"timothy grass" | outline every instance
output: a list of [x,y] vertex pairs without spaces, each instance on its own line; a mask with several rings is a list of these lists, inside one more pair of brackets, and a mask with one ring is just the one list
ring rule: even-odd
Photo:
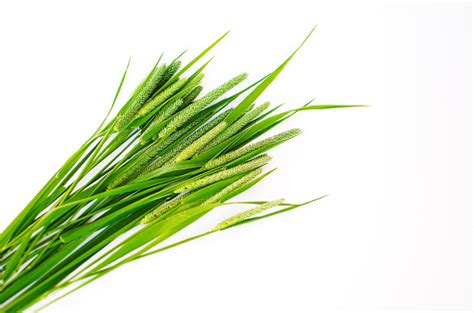
[[239,74],[206,93],[201,85],[207,61],[194,70],[213,47],[225,37],[227,33],[215,41],[188,63],[182,63],[179,56],[166,65],[160,58],[115,116],[111,116],[127,73],[128,65],[121,80],[109,112],[97,129],[83,145],[64,163],[30,202],[2,232],[0,238],[0,310],[6,312],[18,312],[26,309],[46,298],[51,303],[101,277],[122,265],[211,234],[291,210],[319,199],[299,204],[286,203],[282,200],[247,202],[248,209],[211,227],[209,231],[172,244],[166,244],[166,240],[219,206],[234,205],[228,201],[261,181],[273,171],[265,171],[264,167],[272,159],[266,152],[301,133],[300,129],[292,129],[264,139],[266,133],[296,113],[311,110],[354,107],[358,105],[319,104],[314,106],[311,101],[297,108],[277,113],[278,107],[271,107],[268,102],[260,102],[259,97],[280,73],[313,32],[312,30],[300,46],[272,72],[256,82],[246,83],[247,74]]

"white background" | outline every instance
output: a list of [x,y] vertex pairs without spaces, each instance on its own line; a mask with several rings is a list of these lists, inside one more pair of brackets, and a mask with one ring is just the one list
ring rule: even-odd
[[[317,103],[369,103],[371,108],[312,112],[298,115],[278,130],[299,126],[305,134],[272,152],[278,171],[241,198],[256,200],[285,197],[294,203],[328,193],[330,197],[303,209],[243,227],[226,231],[122,268],[48,308],[46,312],[279,312],[466,310],[471,309],[471,103],[471,7],[468,3],[448,4],[417,3],[278,1],[265,2],[243,1],[169,1],[88,2],[3,1],[0,6],[0,86],[1,90],[0,229],[10,221],[66,158],[88,137],[106,112],[129,55],[133,60],[123,95],[129,94],[163,50],[168,61],[188,47],[187,59],[230,28],[231,34],[212,54],[217,56],[207,70],[205,86],[209,88],[242,71],[249,71],[251,81],[275,68],[317,22],[317,32],[262,98],[292,109],[317,96]],[[231,212],[220,209],[190,231],[210,226]]]

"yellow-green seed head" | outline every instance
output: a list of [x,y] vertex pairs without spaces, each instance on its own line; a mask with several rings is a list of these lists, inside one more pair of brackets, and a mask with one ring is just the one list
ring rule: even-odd
[[281,133],[263,140],[240,148],[222,155],[216,158],[209,161],[205,164],[205,168],[208,169],[214,168],[228,163],[246,154],[266,146],[271,146],[278,143],[288,140],[300,134],[301,130],[296,128]]
[[223,121],[213,128],[206,133],[187,147],[177,156],[175,161],[178,162],[189,159],[193,156],[218,135],[227,127],[227,122]]
[[113,129],[117,131],[122,129],[128,125],[133,119],[135,115],[149,99],[153,94],[157,88],[158,84],[162,79],[165,73],[166,69],[166,65],[163,65],[156,68],[152,71],[147,79],[139,85],[139,88],[135,91],[131,101],[125,111],[118,116]]
[[182,63],[181,61],[177,60],[178,61],[173,62],[167,67],[166,72],[163,78],[163,84],[167,82],[179,69]]
[[172,209],[179,205],[182,200],[182,196],[178,196],[164,204],[158,207],[154,210],[143,217],[143,218],[140,223],[143,224],[147,224],[159,217],[168,212]]
[[279,199],[269,202],[267,202],[252,209],[242,212],[227,219],[216,225],[211,231],[219,231],[229,227],[256,215],[262,213],[262,212],[279,205],[283,203],[285,199]]
[[172,143],[172,136],[170,136],[171,141],[167,139],[162,141],[158,141],[153,143],[140,154],[133,162],[126,166],[124,170],[116,176],[108,186],[107,189],[109,190],[115,188],[124,184],[128,182],[136,177],[141,174],[158,155],[166,148]]
[[210,203],[221,202],[224,197],[230,193],[234,191],[251,181],[262,173],[264,171],[260,168],[259,168],[255,170],[254,170],[248,174],[237,180],[226,187],[208,199],[203,203],[207,204]]
[[145,142],[152,138],[163,126],[163,124],[171,115],[177,111],[182,104],[184,100],[178,99],[173,101],[167,105],[161,110],[158,113],[150,124],[143,133],[142,138],[142,142]]
[[176,156],[195,141],[205,134],[224,120],[226,116],[230,113],[231,109],[230,109],[221,113],[216,117],[196,130],[177,145],[170,152],[170,158],[161,165],[166,164],[174,163],[175,161],[174,157]]
[[271,103],[267,102],[263,104],[245,114],[236,121],[231,125],[216,138],[211,144],[206,147],[201,152],[205,152],[224,141],[232,136],[251,122],[255,118],[268,108]]
[[167,126],[160,131],[159,137],[162,138],[167,136],[176,129],[185,123],[196,114],[203,108],[210,104],[221,96],[228,91],[233,88],[241,82],[247,77],[246,73],[237,76],[211,91],[182,110],[177,114],[173,118]]
[[219,181],[223,180],[236,175],[244,173],[262,166],[270,161],[271,157],[267,155],[262,155],[242,164],[228,169],[222,170],[216,173],[186,184],[175,191],[175,193],[178,193],[186,191],[194,190],[213,183]]
[[183,87],[187,80],[183,78],[178,80],[146,103],[143,106],[137,113],[134,118],[135,119],[142,117],[146,115],[153,110],[158,107],[171,97],[178,91]]
[[[163,140],[167,147],[178,140],[183,136],[196,127],[202,123],[206,118],[206,116],[202,116],[185,126],[179,129]],[[182,150],[181,146],[182,144],[180,143],[169,151],[159,158],[150,163],[145,169],[140,176],[141,176],[162,166],[167,162],[171,160],[174,156]],[[187,138],[182,141],[184,142],[188,142]],[[152,138],[155,140],[160,140],[157,138]]]
[[181,61],[178,60],[173,62],[168,66],[166,68],[164,74],[157,87],[155,90],[158,91],[167,83],[172,83],[174,82],[169,80],[173,77],[173,76],[179,69],[181,65]]

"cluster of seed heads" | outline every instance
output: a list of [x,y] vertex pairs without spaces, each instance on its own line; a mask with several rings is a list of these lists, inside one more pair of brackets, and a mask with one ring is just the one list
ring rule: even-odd
[[190,182],[179,188],[174,193],[179,193],[194,190],[206,186],[215,182],[220,181],[239,174],[245,173],[249,171],[260,167],[267,163],[271,160],[271,157],[267,155],[262,155],[247,162],[231,168],[222,170],[214,174],[209,175],[195,181]]
[[[155,68],[146,80],[142,82],[134,93],[127,109],[119,116],[115,127],[120,130],[124,128],[132,121],[147,115],[151,112],[158,111],[141,134],[141,143],[145,146],[152,138],[151,144],[142,150],[135,160],[121,168],[107,188],[115,188],[168,164],[190,159],[209,150],[230,138],[246,127],[269,107],[268,102],[256,107],[252,104],[241,117],[230,125],[225,120],[231,109],[221,113],[206,123],[210,115],[204,114],[197,118],[203,109],[240,83],[248,76],[244,73],[235,77],[197,99],[203,88],[199,84],[203,77],[202,73],[188,79],[184,78],[174,77],[181,63],[174,62],[169,66],[163,65]],[[270,161],[271,157],[264,154],[230,168],[226,168],[185,184],[175,190],[177,196],[148,213],[140,222],[146,224],[172,211],[183,210],[201,204],[220,203],[234,192],[250,183],[262,174],[262,166]],[[301,130],[293,129],[258,142],[234,150],[209,161],[202,168],[207,170],[225,165],[241,157],[266,147],[270,147],[287,140],[299,134]],[[206,199],[202,199],[192,203],[183,204],[184,200],[193,195],[192,191],[237,175],[242,176]],[[274,206],[281,204],[282,200],[275,200],[234,216],[218,224],[212,231],[222,230]],[[191,123],[185,124],[193,118]],[[119,134],[126,133],[122,130]]]
[[[142,172],[141,176],[161,167],[181,150],[177,151],[177,147],[180,146],[179,141],[184,136],[193,129],[198,126],[206,120],[207,116],[203,116],[198,118],[191,123],[179,129],[162,141],[167,147],[174,143],[178,142],[178,144],[172,149],[159,158],[156,159],[147,166]],[[153,138],[153,140],[160,140],[157,138]]]
[[155,92],[153,96],[160,92],[161,92],[161,87],[162,87],[166,84],[173,83],[176,79],[177,78],[171,79],[173,76],[178,71],[181,66],[181,61],[178,60],[173,62],[168,66],[167,66],[164,75],[163,73],[163,78],[158,84],[156,87]]
[[176,157],[175,162],[178,162],[189,159],[193,156],[199,151],[207,144],[222,132],[227,126],[227,122],[223,121],[216,126],[210,130],[187,147]]
[[167,67],[162,80],[158,85],[156,89],[157,92],[159,92],[161,87],[167,83],[179,69],[181,65],[181,61],[178,60],[173,62]]
[[228,163],[242,156],[259,149],[267,146],[271,147],[272,146],[290,139],[300,134],[301,130],[296,128],[281,133],[260,141],[252,144],[250,144],[235,150],[222,155],[216,158],[209,161],[205,164],[205,168],[208,169],[214,168]]
[[190,119],[197,113],[202,109],[220,97],[225,93],[236,86],[243,81],[247,77],[246,73],[239,75],[228,81],[222,85],[211,91],[201,98],[197,100],[182,110],[172,118],[170,122],[163,128],[159,134],[160,138],[166,137]]
[[136,119],[142,117],[146,115],[152,111],[157,108],[170,98],[177,92],[182,88],[187,81],[187,79],[183,78],[178,80],[172,84],[163,91],[147,102],[141,107],[134,118]]
[[157,156],[173,142],[174,137],[170,136],[170,138],[162,141],[156,141],[144,150],[132,163],[127,165],[116,177],[108,186],[107,189],[112,189],[124,184],[125,183],[138,176]]
[[153,94],[158,87],[161,82],[164,81],[164,77],[166,70],[166,64],[161,66],[157,67],[151,72],[149,76],[139,87],[135,94],[131,99],[124,112],[117,117],[117,120],[114,126],[114,130],[120,130],[126,127],[134,118],[136,114],[145,103]]
[[226,110],[228,111],[223,112],[206,124],[199,128],[180,142],[172,149],[168,152],[161,158],[152,163],[145,171],[148,172],[153,170],[165,164],[175,163],[175,157],[182,151],[191,145],[205,134],[210,130],[216,126],[225,119],[225,117],[229,114],[230,110]]
[[216,138],[210,145],[206,146],[206,148],[201,151],[201,153],[205,152],[224,141],[232,136],[251,122],[265,110],[269,107],[270,103],[267,102],[262,105],[256,108],[245,114],[231,125]]
[[[263,174],[265,165],[271,160],[266,151],[301,133],[300,129],[293,129],[263,140],[255,139],[297,111],[341,107],[334,104],[315,106],[308,105],[271,116],[268,102],[261,104],[258,99],[260,95],[282,70],[300,47],[270,74],[244,89],[234,93],[233,89],[247,78],[247,73],[238,75],[206,93],[202,92],[203,71],[208,62],[200,66],[198,62],[225,34],[180,70],[181,62],[177,58],[168,65],[157,63],[135,89],[128,100],[113,119],[109,113],[98,129],[60,169],[26,208],[0,235],[0,306],[10,313],[23,311],[66,283],[100,275],[128,261],[166,249],[224,229],[287,211],[310,202],[294,205],[279,200],[254,203],[251,208],[224,220],[202,234],[190,237],[162,248],[155,247],[168,237],[178,232],[218,206],[229,204],[228,200],[243,192],[263,179],[268,174]],[[81,266],[82,271],[73,277],[66,272],[60,257],[50,256],[57,251],[74,259],[71,269]],[[107,252],[108,247],[99,243],[111,241],[118,236],[125,239],[119,247]],[[91,263],[90,257],[101,250],[106,253]],[[287,208],[269,214],[265,211],[277,206]],[[246,97],[232,109],[228,109],[245,92]],[[113,103],[118,98],[127,70],[126,69]],[[51,266],[47,272],[43,269],[45,263]],[[191,74],[188,69],[201,66]]]
[[142,142],[146,142],[148,139],[152,138],[154,134],[155,134],[162,128],[164,123],[172,114],[176,112],[183,103],[183,99],[176,99],[169,104],[161,110],[158,113],[153,119],[149,126],[145,130],[142,135]]
[[219,231],[225,229],[238,223],[254,216],[283,203],[284,199],[280,199],[268,202],[267,202],[252,209],[242,212],[227,219],[221,222],[214,227],[210,232]]
[[212,196],[204,202],[205,204],[212,203],[220,202],[228,195],[251,181],[262,173],[264,171],[260,168],[257,168],[257,169],[242,177],[237,180],[224,188],[223,189]]

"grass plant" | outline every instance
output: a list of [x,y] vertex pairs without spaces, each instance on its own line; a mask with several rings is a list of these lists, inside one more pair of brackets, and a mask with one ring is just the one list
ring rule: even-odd
[[169,243],[168,239],[211,211],[223,206],[237,205],[230,200],[263,180],[271,171],[265,171],[264,166],[272,159],[266,152],[302,133],[299,129],[292,129],[264,139],[266,133],[296,113],[311,110],[354,107],[358,105],[314,104],[309,102],[300,107],[279,113],[267,103],[256,105],[260,96],[284,68],[313,32],[312,31],[298,48],[272,72],[256,82],[241,87],[248,76],[245,72],[206,92],[202,87],[203,71],[209,62],[205,62],[198,67],[211,49],[225,37],[227,33],[215,41],[187,64],[176,58],[167,65],[160,59],[114,117],[112,113],[127,74],[128,66],[124,73],[108,114],[94,133],[58,170],[30,202],[0,234],[0,310],[4,312],[16,312],[24,310],[46,298],[51,303],[103,276],[122,265],[211,234],[301,207],[321,198],[298,204],[287,203],[283,199],[240,203],[250,208],[224,220],[206,232],[174,243]]

